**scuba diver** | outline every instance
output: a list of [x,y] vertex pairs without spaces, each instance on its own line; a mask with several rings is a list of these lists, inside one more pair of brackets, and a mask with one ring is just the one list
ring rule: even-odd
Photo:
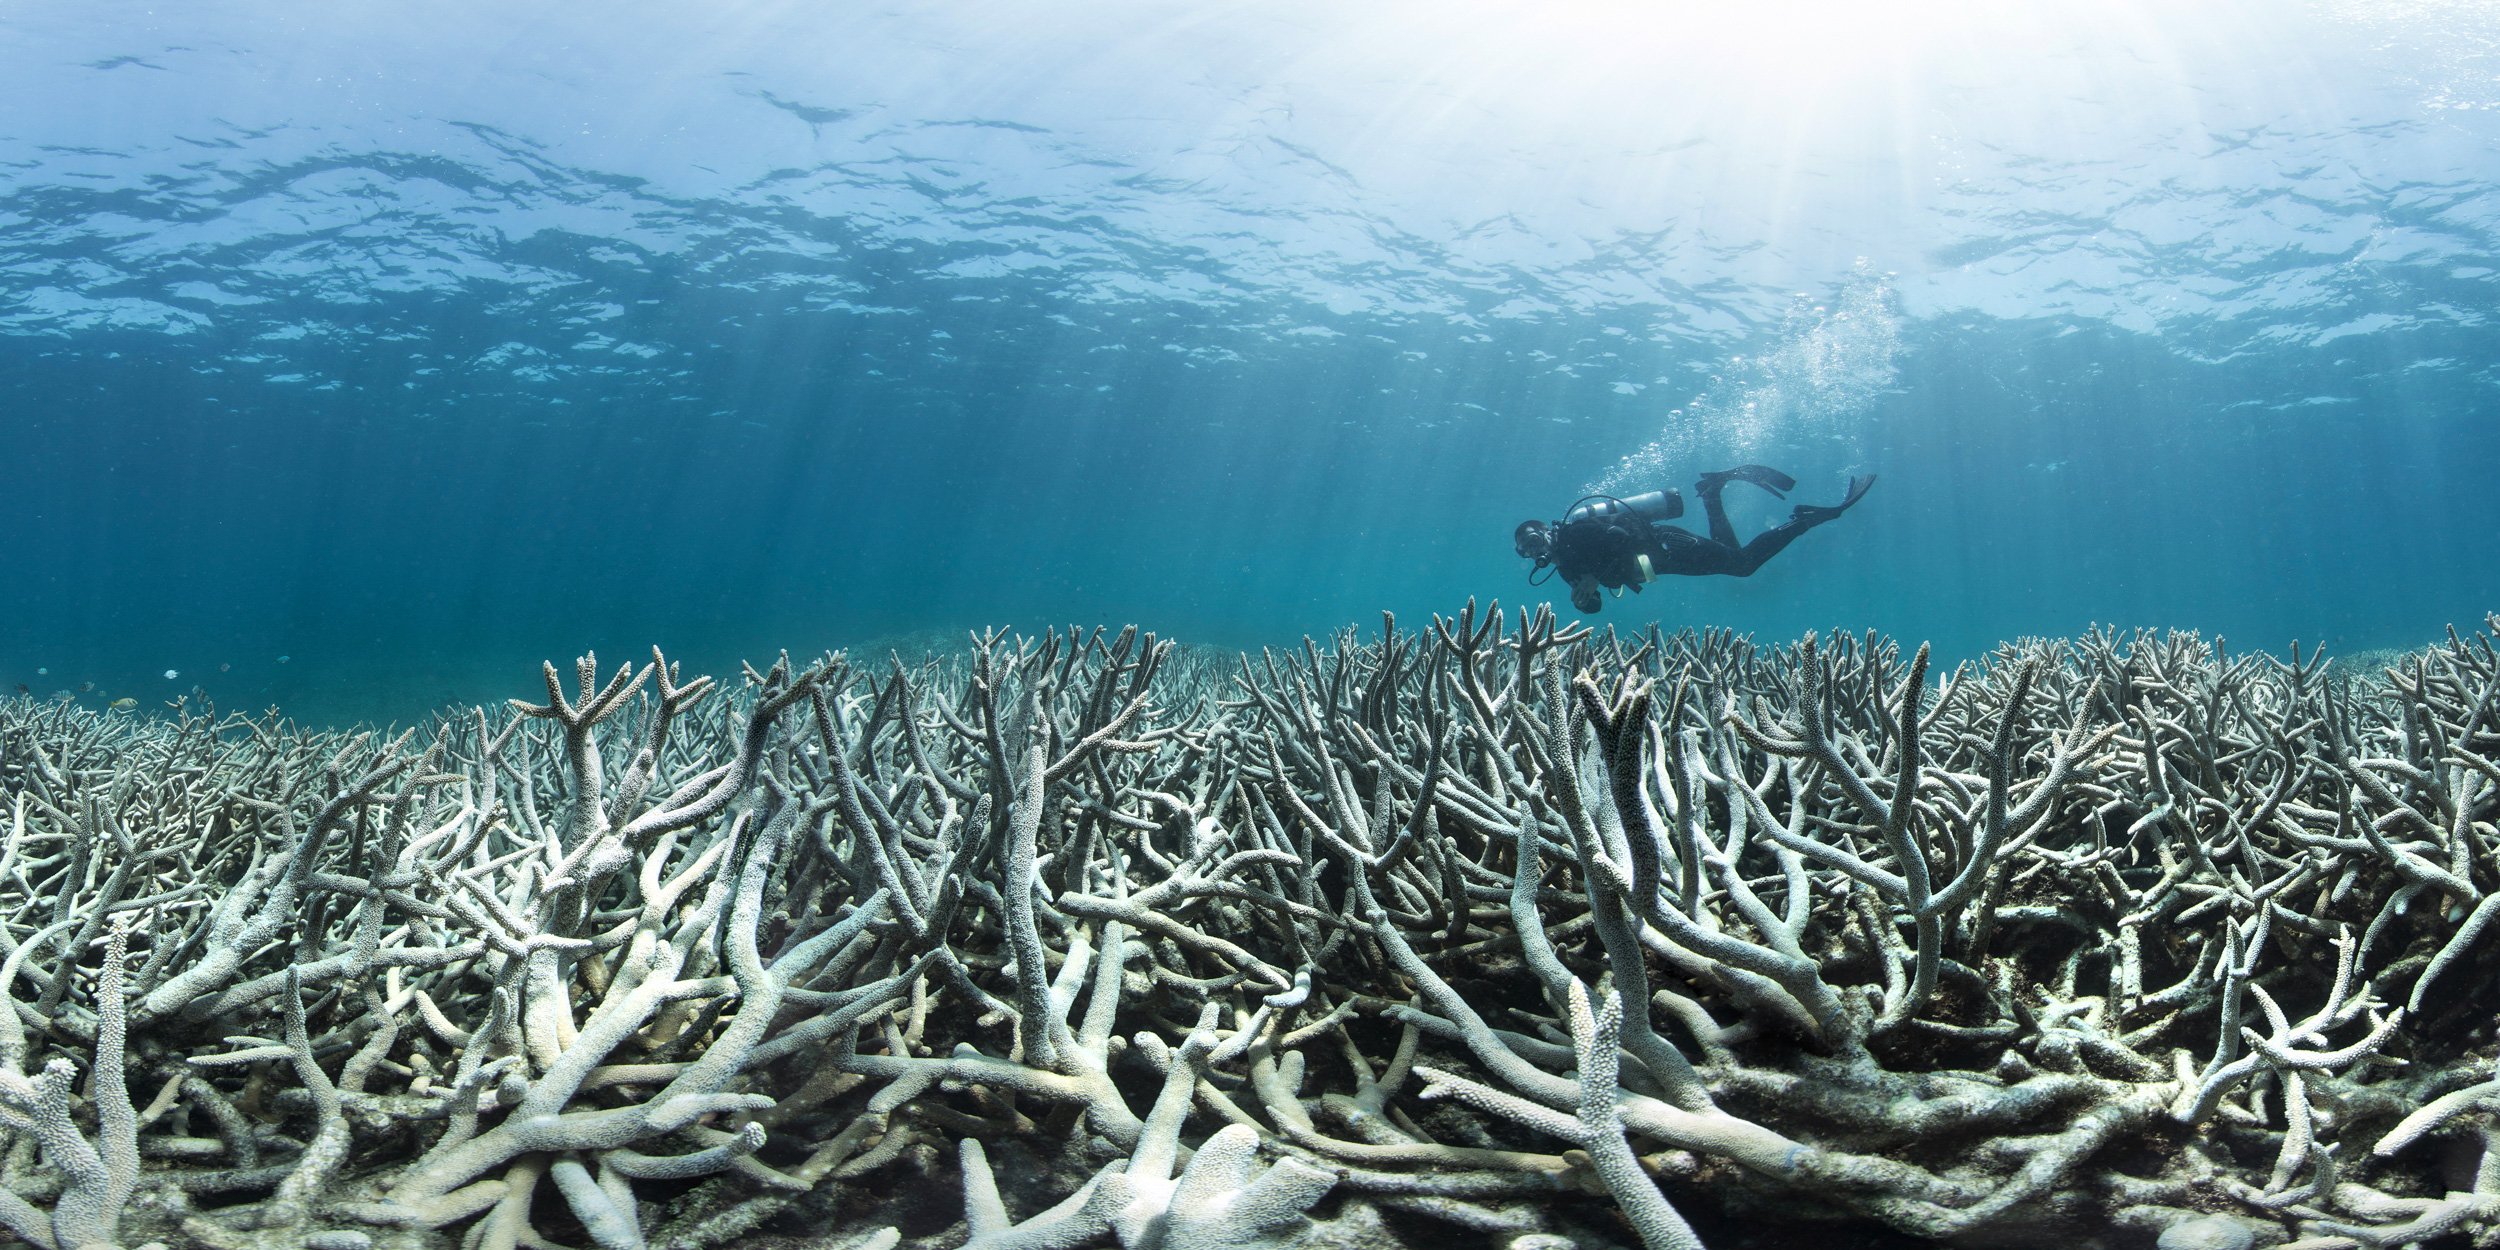
[[1543,584],[1536,574],[1550,568],[1571,588],[1571,604],[1581,613],[1594,614],[1602,608],[1601,588],[1639,591],[1645,583],[1667,575],[1749,575],[1805,531],[1834,519],[1858,502],[1876,479],[1871,475],[1852,477],[1845,499],[1836,506],[1797,505],[1789,519],[1739,545],[1724,510],[1721,494],[1728,481],[1746,481],[1782,498],[1796,483],[1789,475],[1763,465],[1747,465],[1704,474],[1695,485],[1709,525],[1707,538],[1668,522],[1684,514],[1684,499],[1672,488],[1623,498],[1593,494],[1574,503],[1559,522],[1524,521],[1513,531],[1516,553],[1535,562],[1530,585]]

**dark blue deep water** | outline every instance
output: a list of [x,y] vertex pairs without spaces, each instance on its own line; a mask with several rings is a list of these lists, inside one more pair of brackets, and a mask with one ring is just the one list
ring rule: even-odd
[[[1238,646],[1530,595],[1509,532],[1592,488],[1643,490],[1743,459],[1779,464],[1828,502],[1852,472],[1882,475],[1866,504],[1745,581],[1675,581],[1606,607],[1603,622],[1729,625],[1780,640],[1810,628],[1884,629],[1957,655],[2101,623],[2193,627],[2249,648],[2414,646],[2500,606],[2500,8],[2486,3],[1674,4],[1605,0],[1208,4],[130,4],[24,0],[0,19],[0,682],[155,702],[198,685],[221,704],[370,720],[534,690],[539,660],[664,645],[696,667],[982,626],[1136,622],[1183,639]],[[1741,528],[1781,515],[1737,487]]]

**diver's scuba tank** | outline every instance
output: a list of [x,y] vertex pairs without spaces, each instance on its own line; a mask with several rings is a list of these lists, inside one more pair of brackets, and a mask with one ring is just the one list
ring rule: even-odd
[[1684,513],[1684,501],[1679,491],[1666,489],[1625,497],[1595,495],[1586,497],[1576,503],[1565,513],[1562,524],[1567,525],[1584,520],[1612,521],[1637,519],[1643,522],[1660,522],[1676,519]]

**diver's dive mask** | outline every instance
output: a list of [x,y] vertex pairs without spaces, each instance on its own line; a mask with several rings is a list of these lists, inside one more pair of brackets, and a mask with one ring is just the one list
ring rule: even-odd
[[1550,561],[1553,547],[1553,538],[1549,526],[1544,522],[1533,519],[1521,522],[1514,532],[1514,545],[1518,556],[1536,561],[1540,568]]

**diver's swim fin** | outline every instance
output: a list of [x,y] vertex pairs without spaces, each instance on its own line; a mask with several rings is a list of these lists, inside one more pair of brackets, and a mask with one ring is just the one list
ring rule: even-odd
[[1827,507],[1810,505],[1799,505],[1793,509],[1792,519],[1810,524],[1819,524],[1836,518],[1858,502],[1866,493],[1876,479],[1874,474],[1852,477],[1845,499],[1839,505]]
[[1697,485],[1697,492],[1707,495],[1721,490],[1729,480],[1742,481],[1758,486],[1777,497],[1784,497],[1785,492],[1796,487],[1795,479],[1771,467],[1757,464],[1746,464],[1728,470],[1703,474]]

